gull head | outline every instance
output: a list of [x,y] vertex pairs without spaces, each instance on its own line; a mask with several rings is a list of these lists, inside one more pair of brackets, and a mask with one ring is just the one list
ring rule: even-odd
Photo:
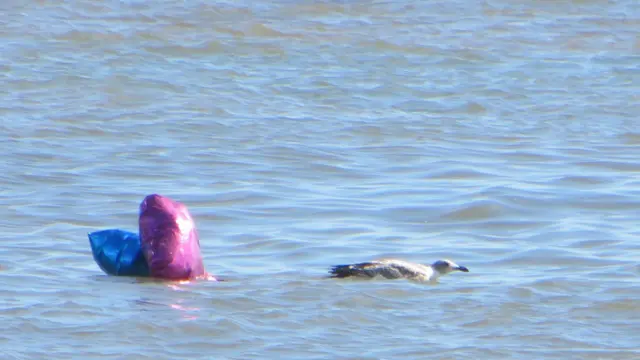
[[445,259],[446,260],[439,260],[435,262],[431,265],[432,268],[442,275],[455,271],[469,272],[468,268],[464,266],[457,265],[457,264],[449,260]]

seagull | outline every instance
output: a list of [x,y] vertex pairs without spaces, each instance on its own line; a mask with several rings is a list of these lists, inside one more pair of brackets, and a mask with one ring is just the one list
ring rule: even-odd
[[354,264],[333,266],[329,271],[333,278],[360,278],[371,279],[380,276],[387,279],[398,279],[402,278],[419,282],[434,282],[441,276],[449,273],[455,271],[469,272],[468,268],[456,264],[449,260],[438,260],[430,265],[418,264],[396,259],[383,259],[379,260]]

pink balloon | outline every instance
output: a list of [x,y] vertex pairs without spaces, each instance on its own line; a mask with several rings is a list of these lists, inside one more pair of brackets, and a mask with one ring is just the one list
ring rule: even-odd
[[158,278],[174,280],[192,279],[198,277],[206,276],[200,249],[199,239],[195,224],[186,206],[181,203],[160,195],[153,194],[147,196],[140,205],[139,230],[142,251],[150,269],[150,276]]

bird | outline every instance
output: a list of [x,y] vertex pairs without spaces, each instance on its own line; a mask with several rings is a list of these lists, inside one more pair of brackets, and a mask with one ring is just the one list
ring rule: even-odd
[[406,279],[419,282],[435,282],[439,277],[455,271],[469,272],[467,267],[458,265],[449,259],[438,260],[429,265],[419,264],[397,259],[381,259],[378,260],[353,264],[332,266],[329,271],[331,278],[355,278],[372,279],[378,277],[382,277],[388,279]]

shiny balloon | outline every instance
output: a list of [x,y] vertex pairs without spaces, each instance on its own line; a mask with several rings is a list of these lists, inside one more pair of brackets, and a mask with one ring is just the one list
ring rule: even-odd
[[118,229],[109,229],[93,232],[88,234],[89,239],[94,259],[101,269],[106,273],[110,275],[146,277],[150,276],[150,271],[145,258],[141,250],[141,244],[138,234]]
[[153,194],[147,196],[140,205],[139,224],[139,230],[142,252],[147,261],[152,277],[175,280],[183,280],[206,276],[203,260],[201,255],[199,239],[195,224],[186,206],[181,203],[160,195]]

